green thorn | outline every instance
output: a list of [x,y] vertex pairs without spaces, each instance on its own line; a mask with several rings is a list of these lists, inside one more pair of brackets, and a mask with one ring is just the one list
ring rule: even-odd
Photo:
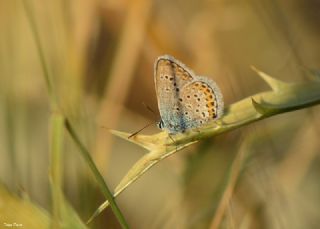
[[258,113],[262,115],[266,115],[267,113],[267,112],[263,106],[259,103],[254,100],[254,98],[252,98],[251,97],[252,103],[255,109]]
[[276,79],[265,73],[257,69],[256,67],[252,66],[251,65],[252,70],[256,72],[259,76],[263,78],[264,81],[275,91],[279,91],[279,89],[286,87],[288,87],[290,84],[287,83]]

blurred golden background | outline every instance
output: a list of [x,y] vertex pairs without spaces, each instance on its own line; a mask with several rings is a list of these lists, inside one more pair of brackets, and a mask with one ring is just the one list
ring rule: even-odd
[[[47,68],[58,106],[63,114],[68,117],[88,149],[109,186],[113,189],[134,163],[145,153],[144,149],[112,136],[107,128],[133,132],[150,122],[159,120],[153,75],[153,63],[158,56],[165,54],[173,55],[195,71],[199,75],[205,75],[216,81],[223,93],[226,106],[241,99],[270,88],[249,68],[252,64],[276,78],[288,82],[300,82],[309,80],[308,69],[320,69],[320,26],[319,1],[249,0],[245,1],[195,0],[130,0],[62,1],[9,0],[0,2],[0,175],[2,198],[0,202],[0,227],[8,228],[4,223],[17,222],[42,228],[39,224],[25,221],[17,215],[9,217],[6,213],[11,195],[21,198],[28,198],[45,216],[50,218],[52,206],[49,174],[51,141],[50,140],[51,118],[55,111],[49,98],[50,92],[47,87],[43,62]],[[218,228],[317,228],[320,223],[320,181],[319,138],[320,134],[319,106],[273,117],[218,137],[201,142],[174,155],[153,168],[116,199],[131,228],[215,228],[218,221]],[[64,131],[61,169],[63,194],[84,223],[104,200],[88,168],[68,134]],[[111,210],[107,209],[90,224],[88,228],[121,228]],[[226,199],[225,209],[218,208],[225,199],[227,185],[232,175],[232,163],[240,153],[245,157],[230,197]],[[142,133],[155,133],[159,131],[154,124]],[[144,107],[144,102],[157,113],[153,114]],[[23,208],[17,204],[15,210]]]

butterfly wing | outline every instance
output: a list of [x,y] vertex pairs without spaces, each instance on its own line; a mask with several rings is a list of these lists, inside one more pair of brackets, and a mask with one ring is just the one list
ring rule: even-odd
[[194,81],[185,85],[181,90],[180,97],[181,95],[180,101],[184,118],[184,121],[186,129],[197,127],[202,125],[212,120],[220,118],[222,114],[223,110],[223,104],[222,95],[218,87],[215,82],[204,77],[200,77],[196,76]]
[[195,77],[192,71],[191,71],[185,66],[183,64],[172,57],[167,55],[159,57],[155,63],[155,85],[158,102],[159,109],[162,121],[162,126],[166,129],[171,133],[175,133],[182,132],[186,129],[185,120],[183,113],[183,105],[180,100],[181,98],[181,92],[182,88],[193,81]]

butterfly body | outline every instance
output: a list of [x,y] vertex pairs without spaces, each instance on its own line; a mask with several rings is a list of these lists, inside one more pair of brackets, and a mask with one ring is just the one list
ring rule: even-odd
[[223,106],[222,95],[218,87],[215,82],[205,77],[197,76],[182,63],[171,56],[165,55],[158,58],[155,63],[155,76],[154,74],[155,85],[161,119],[159,126],[161,129],[165,129],[171,134],[181,133],[187,130],[201,126],[210,121],[221,117],[223,110]]

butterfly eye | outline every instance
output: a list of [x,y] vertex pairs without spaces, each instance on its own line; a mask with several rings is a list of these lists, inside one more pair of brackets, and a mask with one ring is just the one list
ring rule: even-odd
[[159,129],[163,129],[164,125],[163,120],[160,120],[160,121],[157,125]]

